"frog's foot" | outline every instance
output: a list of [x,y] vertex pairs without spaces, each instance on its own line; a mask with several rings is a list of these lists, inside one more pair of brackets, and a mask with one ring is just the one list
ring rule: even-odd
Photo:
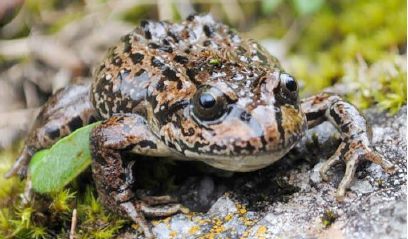
[[338,187],[336,194],[336,199],[339,201],[343,201],[346,191],[349,187],[353,179],[358,165],[360,161],[364,160],[368,160],[373,162],[379,165],[388,173],[393,173],[395,170],[395,166],[376,152],[375,152],[362,140],[354,140],[351,142],[342,142],[333,156],[332,156],[325,162],[320,170],[320,174],[323,180],[328,181],[329,179],[327,173],[332,166],[339,163],[343,160],[346,165],[345,173]]
[[148,217],[166,217],[171,216],[180,212],[184,213],[188,213],[190,211],[184,207],[180,204],[175,204],[163,206],[153,207],[147,205],[143,202],[139,201],[133,202],[125,202],[120,204],[120,208],[127,213],[128,216],[136,223],[140,226],[146,238],[154,238],[151,228],[150,224],[145,220],[145,216]]
[[358,165],[361,160],[368,160],[380,165],[387,172],[391,173],[396,170],[392,164],[370,148],[370,136],[366,120],[358,111],[354,106],[344,101],[338,96],[326,93],[322,93],[318,95],[310,97],[302,101],[302,109],[306,116],[309,128],[313,127],[329,119],[332,124],[338,128],[341,134],[342,142],[335,153],[323,166],[320,171],[321,176],[323,180],[328,180],[327,171],[334,165],[341,162],[343,160],[346,165],[346,169],[345,174],[337,190],[336,197],[339,201],[343,200],[346,190],[350,185]]
[[[180,212],[188,214],[189,210],[180,204],[176,203],[177,199],[168,195],[158,196],[147,196],[143,195],[136,197],[132,191],[131,186],[134,182],[133,170],[132,169],[136,161],[131,161],[124,170],[125,175],[125,181],[118,190],[110,193],[110,196],[114,196],[114,202],[111,202],[112,198],[106,198],[106,195],[102,197],[108,205],[119,204],[119,208],[127,214],[134,222],[140,226],[146,238],[154,238],[150,224],[145,219],[145,217],[164,217],[171,216]],[[105,194],[107,192],[101,192]]]

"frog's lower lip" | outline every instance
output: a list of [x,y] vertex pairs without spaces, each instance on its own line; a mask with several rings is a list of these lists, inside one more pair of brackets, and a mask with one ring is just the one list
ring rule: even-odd
[[302,135],[294,135],[284,143],[286,144],[281,146],[274,149],[265,150],[265,149],[255,152],[248,151],[234,152],[227,154],[222,154],[222,152],[217,153],[213,151],[208,154],[202,154],[188,150],[184,151],[184,158],[185,156],[187,161],[193,159],[201,161],[214,167],[228,171],[243,172],[248,172],[257,170],[268,166],[272,164],[281,158],[290,151]]
[[272,152],[264,152],[254,155],[238,155],[234,156],[220,155],[199,155],[193,152],[185,152],[187,157],[195,158],[213,167],[228,171],[241,172],[248,172],[257,170],[268,166],[272,164],[284,156],[292,147],[287,148]]

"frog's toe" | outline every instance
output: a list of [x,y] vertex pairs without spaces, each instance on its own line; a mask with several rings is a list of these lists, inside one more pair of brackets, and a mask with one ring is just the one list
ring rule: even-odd
[[154,238],[154,237],[153,233],[149,224],[145,219],[144,216],[140,210],[138,206],[137,208],[132,202],[124,202],[126,203],[121,203],[120,206],[127,214],[142,230],[144,234],[145,238]]
[[341,144],[333,155],[325,162],[324,163],[320,170],[320,174],[321,178],[325,181],[329,181],[329,177],[327,173],[330,169],[330,168],[339,163],[341,163],[342,155],[342,151],[345,147],[346,145],[343,143],[341,143]]
[[365,159],[370,161],[381,166],[385,172],[391,174],[395,173],[397,169],[396,165],[392,164],[390,161],[386,160],[383,156],[376,152],[371,150],[367,150],[369,151],[365,153],[364,158]]
[[359,156],[358,154],[354,154],[349,158],[345,158],[346,162],[346,168],[345,173],[337,189],[336,193],[336,197],[337,201],[343,201],[346,191],[350,186],[351,183],[353,179],[358,165]]
[[179,212],[186,213],[190,212],[189,211],[189,210],[180,204],[175,204],[158,206],[152,207],[152,206],[141,203],[140,208],[144,215],[148,217],[167,217],[175,214]]
[[147,204],[148,205],[152,206],[156,205],[169,204],[178,202],[178,199],[169,195],[155,196],[151,196],[141,195],[143,196],[139,196],[140,200]]

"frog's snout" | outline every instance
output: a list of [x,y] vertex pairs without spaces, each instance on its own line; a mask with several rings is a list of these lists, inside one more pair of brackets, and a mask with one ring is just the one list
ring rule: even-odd
[[291,107],[276,107],[272,105],[259,105],[251,111],[246,111],[237,109],[233,109],[229,115],[219,124],[210,125],[210,130],[211,134],[204,134],[204,137],[208,135],[206,138],[210,145],[215,145],[220,149],[225,149],[224,153],[220,150],[219,154],[242,156],[247,155],[255,156],[284,151],[293,146],[303,135],[305,128],[305,119],[299,110]]

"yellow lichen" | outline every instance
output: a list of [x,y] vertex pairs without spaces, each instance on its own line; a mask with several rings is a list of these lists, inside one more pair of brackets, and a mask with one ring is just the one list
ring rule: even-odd
[[266,238],[264,236],[267,230],[268,229],[264,226],[259,226],[255,235],[260,239],[262,238]]
[[247,210],[245,206],[241,204],[237,203],[236,206],[238,208],[238,212],[241,214],[243,214],[247,213]]
[[222,222],[219,218],[215,218],[213,221],[215,225],[219,225],[218,226],[222,224]]
[[195,235],[194,234],[199,231],[200,227],[196,225],[194,226],[192,226],[189,231],[190,236],[191,235]]
[[177,236],[177,232],[175,231],[171,231],[169,234],[170,238],[175,238]]
[[246,218],[243,218],[242,220],[245,226],[252,226],[254,223],[255,222]]
[[248,238],[249,235],[249,231],[245,231],[245,233],[244,231],[241,237],[241,239],[245,239]]

